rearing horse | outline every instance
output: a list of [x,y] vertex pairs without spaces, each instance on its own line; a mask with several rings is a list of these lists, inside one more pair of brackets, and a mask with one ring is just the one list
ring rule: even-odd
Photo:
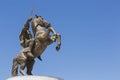
[[[31,50],[30,49],[29,47],[22,49],[18,55],[13,59],[12,74],[12,76],[17,76],[18,74],[18,63],[20,66],[20,72],[22,75],[26,75],[25,71],[24,73],[24,68],[27,67],[27,73],[28,75],[32,75],[32,72],[31,72],[33,68],[34,62],[34,58],[35,58],[41,55],[47,47],[49,45],[56,41],[57,38],[58,44],[56,47],[57,52],[60,48],[61,44],[61,36],[55,32],[55,30],[51,27],[49,23],[48,23],[44,20],[43,19],[41,16],[36,16],[32,21],[32,28],[34,35],[34,44],[32,50]],[[26,54],[29,54],[30,51],[33,51],[32,52],[32,57]],[[54,33],[52,34],[54,35],[50,35],[50,32]],[[43,26],[47,26],[46,28]]]

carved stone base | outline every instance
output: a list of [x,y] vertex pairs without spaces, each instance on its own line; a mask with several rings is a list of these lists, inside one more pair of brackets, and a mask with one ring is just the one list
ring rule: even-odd
[[63,80],[63,79],[55,77],[49,76],[15,76],[17,77],[12,77],[5,80]]

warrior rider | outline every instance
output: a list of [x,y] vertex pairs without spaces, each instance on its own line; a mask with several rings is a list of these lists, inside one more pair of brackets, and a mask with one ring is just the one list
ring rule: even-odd
[[[33,57],[32,53],[32,49],[34,44],[34,38],[33,40],[32,35],[30,31],[29,32],[29,28],[30,24],[29,24],[32,20],[32,18],[29,18],[25,24],[23,29],[22,29],[21,33],[19,37],[20,39],[20,43],[23,48],[28,48],[27,51],[30,51],[28,52],[24,51],[26,52],[28,56]],[[42,61],[41,57],[39,55],[38,59]],[[30,50],[28,50],[28,49],[29,49]]]

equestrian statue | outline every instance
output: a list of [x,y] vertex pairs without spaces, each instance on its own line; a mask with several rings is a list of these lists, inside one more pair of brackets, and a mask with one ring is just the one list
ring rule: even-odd
[[[35,60],[33,59],[38,58],[41,62],[42,60],[41,56],[43,52],[44,52],[48,45],[49,45],[57,41],[58,42],[56,48],[57,52],[58,51],[60,50],[61,42],[61,35],[56,33],[56,32],[51,25],[51,24],[41,17],[42,16],[35,15],[35,17],[33,18],[29,18],[25,24],[24,27],[21,32],[19,37],[20,39],[20,43],[23,48],[13,60],[12,71],[12,76],[17,76],[18,74],[18,68],[19,64],[20,66],[19,72],[23,75],[32,75],[32,71]],[[31,26],[33,34],[33,37],[29,29],[30,27]],[[26,66],[27,70],[27,71],[25,74],[24,70]]]

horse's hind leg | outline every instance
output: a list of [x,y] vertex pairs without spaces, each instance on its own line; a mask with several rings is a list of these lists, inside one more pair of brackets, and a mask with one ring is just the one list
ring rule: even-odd
[[26,75],[24,71],[24,70],[26,63],[24,62],[20,64],[20,72],[22,75]]
[[15,58],[13,59],[12,72],[12,76],[17,76],[18,74],[18,67],[17,58]]
[[26,64],[27,68],[27,73],[28,75],[32,75],[32,71],[34,63],[35,62],[33,58],[32,60],[27,61],[27,66]]

